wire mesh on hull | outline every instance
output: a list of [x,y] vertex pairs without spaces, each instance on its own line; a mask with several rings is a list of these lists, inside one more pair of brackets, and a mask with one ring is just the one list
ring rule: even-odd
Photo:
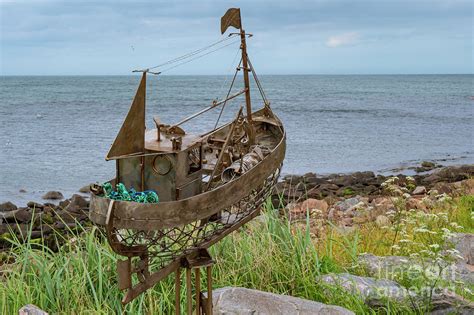
[[138,256],[142,257],[146,255],[150,262],[150,266],[154,269],[159,269],[164,267],[170,262],[187,255],[202,248],[206,248],[218,241],[230,232],[233,227],[239,227],[258,214],[267,199],[271,194],[274,185],[275,185],[280,173],[281,165],[275,172],[264,181],[264,183],[230,207],[222,209],[219,213],[205,220],[200,220],[181,226],[165,229],[150,231],[130,229],[117,229],[113,227],[113,221],[108,231],[109,236],[121,243],[121,250],[116,252],[128,257]]

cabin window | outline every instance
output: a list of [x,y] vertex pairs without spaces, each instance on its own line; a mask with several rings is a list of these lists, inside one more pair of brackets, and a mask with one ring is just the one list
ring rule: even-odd
[[169,157],[165,155],[158,155],[154,158],[152,166],[154,172],[162,176],[163,176],[167,175],[170,171],[172,167],[172,163]]
[[200,170],[201,170],[202,164],[202,153],[201,146],[198,146],[193,148],[188,151],[188,162],[189,168],[188,175],[192,174]]

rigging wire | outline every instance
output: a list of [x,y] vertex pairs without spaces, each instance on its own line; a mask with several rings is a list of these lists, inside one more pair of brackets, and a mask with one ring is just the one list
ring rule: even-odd
[[236,52],[233,58],[228,70],[225,72],[226,74],[229,73],[229,76],[225,75],[224,75],[225,77],[223,81],[219,90],[218,91],[216,98],[217,99],[223,90],[224,86],[227,84],[228,80],[230,77],[230,72],[232,69],[232,68],[234,65],[237,58],[237,56],[240,50],[240,46],[236,51]]
[[229,96],[233,87],[235,80],[239,71],[240,66],[242,62],[242,57],[236,69],[230,86],[226,96],[225,98],[226,100],[221,108],[221,110],[217,119],[214,129],[216,129],[223,112],[225,107],[227,103],[227,99]]
[[249,64],[253,76],[262,98],[266,106],[267,104],[268,106],[268,100],[259,80],[256,73],[250,60],[247,55],[248,64]]
[[232,41],[232,42],[207,52],[204,54],[198,55],[195,57],[177,64],[164,69],[159,72],[160,73],[162,73],[170,70],[180,66],[186,64],[190,62],[208,55],[219,50],[229,46],[236,43],[236,42],[240,42],[240,39],[236,39],[238,40]]
[[235,34],[230,34],[229,36],[225,38],[210,44],[194,51],[187,53],[183,55],[167,61],[161,64],[154,66],[146,68],[145,69],[149,70],[158,68],[166,65],[175,63],[185,59],[193,56],[209,49],[221,43],[231,39],[234,38]]

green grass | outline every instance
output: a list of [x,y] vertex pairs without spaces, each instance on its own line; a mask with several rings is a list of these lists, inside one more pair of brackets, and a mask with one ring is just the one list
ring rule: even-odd
[[[290,295],[345,307],[359,314],[374,313],[404,313],[408,311],[401,306],[389,303],[376,310],[371,309],[358,297],[345,293],[336,287],[325,286],[317,281],[317,277],[326,273],[351,271],[358,254],[364,252],[373,252],[380,255],[388,255],[390,246],[386,245],[386,232],[370,224],[362,227],[354,233],[346,235],[338,233],[337,229],[329,227],[316,238],[309,220],[301,226],[293,226],[285,219],[279,218],[274,210],[268,207],[263,215],[215,245],[210,250],[217,263],[213,269],[214,287],[237,286]],[[55,237],[65,243],[55,253],[37,241],[12,238],[13,248],[3,260],[15,262],[0,266],[0,314],[15,314],[22,305],[32,303],[52,314],[62,313],[66,314],[131,313],[169,314],[173,312],[174,298],[174,276],[172,275],[123,308],[120,302],[123,295],[118,289],[115,270],[117,257],[108,246],[101,229],[81,227],[79,232],[70,232],[66,238],[56,231]],[[474,200],[472,196],[460,198],[453,219],[472,232],[471,210]],[[183,284],[181,310],[185,310],[185,289]]]
[[465,195],[467,196],[462,196],[457,200],[456,205],[455,211],[451,213],[452,220],[457,223],[464,227],[464,232],[469,233],[474,233],[474,218],[473,220],[474,212],[474,195]]

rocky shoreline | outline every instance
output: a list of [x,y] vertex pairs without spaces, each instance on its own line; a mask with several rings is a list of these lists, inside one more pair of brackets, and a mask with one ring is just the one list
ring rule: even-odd
[[[325,176],[319,176],[313,172],[302,175],[285,175],[275,188],[272,198],[272,203],[276,209],[286,210],[291,221],[306,217],[307,210],[317,210],[317,214],[311,214],[322,220],[329,220],[347,228],[372,220],[382,223],[387,220],[382,216],[393,207],[393,203],[389,196],[397,196],[405,198],[410,206],[417,209],[426,209],[427,197],[433,202],[445,194],[474,194],[474,165],[461,165],[438,168],[429,173],[410,176],[401,174],[397,175],[397,183],[388,186],[384,184],[390,177],[376,174],[372,172],[358,172],[350,174],[333,174]],[[7,239],[12,232],[20,239],[24,239],[32,226],[30,235],[31,239],[40,238],[46,239],[46,243],[54,247],[55,240],[47,241],[52,229],[67,232],[73,230],[77,227],[78,222],[82,227],[91,224],[88,218],[89,202],[87,195],[88,185],[77,190],[83,194],[75,194],[66,200],[61,192],[54,191],[48,192],[43,196],[44,204],[32,201],[28,202],[26,207],[18,207],[10,202],[0,203],[0,250],[8,248],[11,244]]]
[[307,211],[314,212],[321,219],[328,220],[344,227],[349,227],[370,221],[386,221],[383,217],[386,212],[395,207],[393,197],[399,197],[406,202],[408,208],[424,210],[431,204],[447,195],[452,196],[467,194],[474,194],[474,165],[461,165],[438,168],[432,172],[410,176],[401,174],[389,176],[377,175],[372,172],[358,172],[350,174],[334,174],[322,176],[312,173],[301,175],[287,175],[278,183],[272,196],[272,201],[274,208],[286,210],[290,220],[295,220],[306,217]]

